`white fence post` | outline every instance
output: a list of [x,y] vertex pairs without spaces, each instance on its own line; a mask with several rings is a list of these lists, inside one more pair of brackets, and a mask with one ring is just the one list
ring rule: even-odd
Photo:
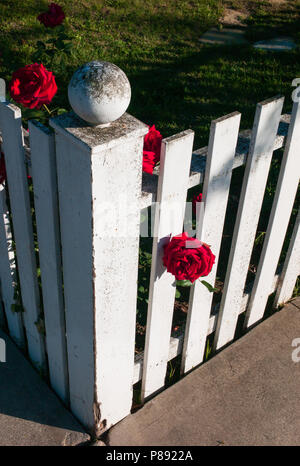
[[[214,287],[218,263],[219,252],[221,243],[233,164],[236,148],[241,114],[236,112],[211,122],[211,127],[203,190],[204,214],[201,221],[197,227],[197,237],[202,241],[210,245],[212,251],[216,257],[214,266],[206,280]],[[181,370],[185,373],[202,362],[203,358],[208,330],[213,294],[197,280],[191,289],[187,320],[184,340]]]
[[12,104],[0,103],[0,126],[2,133],[3,141],[2,145],[5,156],[8,186],[16,246],[18,267],[24,312],[23,313],[23,319],[26,331],[29,356],[34,365],[39,369],[45,370],[45,353],[44,338],[38,330],[36,323],[38,321],[40,313],[40,300],[38,287],[36,262],[34,246],[32,222],[27,177],[25,163],[25,153],[23,141],[23,134],[21,120],[21,112],[19,108]]
[[31,121],[29,127],[31,158],[31,168],[34,190],[34,200],[39,253],[46,335],[46,343],[51,386],[64,402],[68,404],[68,378],[66,346],[64,306],[63,299],[59,225],[56,170],[54,134],[48,128],[37,122]]
[[283,98],[275,98],[257,104],[249,152],[247,160],[236,220],[235,224],[222,297],[214,342],[214,348],[219,349],[233,339],[238,318],[253,245],[270,165],[283,104]]
[[246,315],[245,323],[245,327],[251,326],[263,317],[278,262],[285,236],[298,187],[300,172],[299,154],[300,148],[300,106],[298,102],[294,102],[286,144],[283,156],[278,180],[269,221],[265,237],[257,271]]
[[107,127],[91,127],[72,113],[52,119],[50,123],[56,133],[56,153],[62,249],[65,305],[71,410],[89,431],[97,435],[130,413],[132,403],[137,287],[139,233],[143,137],[148,131],[148,127],[127,113]]
[[8,210],[6,200],[6,193],[4,185],[0,185],[0,258],[0,277],[2,298],[9,331],[11,337],[19,347],[25,348],[24,331],[21,312],[16,312],[13,306],[16,306],[15,295],[15,289],[17,282],[16,264],[14,251],[12,245],[12,234]]

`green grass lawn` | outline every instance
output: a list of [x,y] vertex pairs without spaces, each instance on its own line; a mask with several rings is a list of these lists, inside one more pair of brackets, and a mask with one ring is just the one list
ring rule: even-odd
[[[59,89],[50,108],[61,107],[69,109],[67,97],[67,85],[75,69],[85,62],[93,60],[108,60],[120,66],[129,77],[132,88],[132,100],[128,111],[146,123],[155,123],[163,135],[167,136],[188,128],[195,130],[195,141],[196,147],[206,144],[211,120],[236,110],[242,112],[242,128],[250,127],[254,116],[256,102],[280,93],[286,95],[286,110],[291,108],[291,80],[300,75],[300,55],[299,50],[288,53],[268,53],[256,50],[249,46],[214,47],[201,45],[198,38],[210,27],[218,25],[225,6],[241,9],[245,8],[250,12],[248,34],[251,41],[283,32],[297,36],[299,24],[300,1],[287,2],[282,12],[269,6],[269,2],[239,0],[228,2],[217,0],[150,0],[146,2],[139,0],[97,0],[71,1],[61,0],[59,4],[63,7],[66,14],[65,27],[74,44],[70,55],[56,53],[45,65],[55,73]],[[0,36],[1,67],[0,76],[9,80],[14,70],[32,62],[37,43],[56,36],[56,30],[47,29],[35,19],[39,13],[47,9],[47,1],[29,0],[23,2],[1,1]],[[25,109],[26,119],[35,116],[44,119],[46,115]]]

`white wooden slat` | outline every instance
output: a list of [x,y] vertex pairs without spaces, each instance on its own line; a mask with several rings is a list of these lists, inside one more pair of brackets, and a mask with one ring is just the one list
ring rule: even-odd
[[0,185],[0,258],[0,271],[1,291],[7,322],[9,333],[11,337],[20,348],[25,348],[24,332],[21,313],[13,311],[12,306],[16,304],[14,297],[15,288],[17,281],[17,276],[15,256],[12,245],[12,234],[8,210],[6,200],[6,193],[4,185]]
[[[211,125],[210,136],[203,189],[204,214],[197,227],[197,237],[211,246],[211,250],[216,257],[212,271],[206,279],[214,287],[216,275],[220,248],[231,178],[240,122],[241,114],[237,112],[213,121]],[[181,365],[181,371],[185,373],[203,361],[213,295],[200,281],[195,282],[191,289]]]
[[97,435],[129,414],[132,406],[132,382],[133,376],[137,289],[139,234],[140,214],[139,204],[141,189],[143,139],[149,128],[127,113],[106,128],[98,128],[82,125],[82,121],[71,112],[50,121],[55,131],[63,269],[71,410],[87,429]]
[[38,122],[32,121],[29,125],[31,156],[31,171],[34,189],[34,199],[38,241],[43,300],[43,304],[46,332],[46,341],[50,379],[51,385],[54,390],[64,402],[68,403],[68,376],[65,323],[62,281],[58,204],[55,149],[54,134],[47,128]]
[[142,385],[142,398],[144,399],[163,387],[166,373],[169,349],[170,337],[176,287],[174,276],[167,272],[162,261],[165,246],[170,239],[170,235],[174,236],[182,232],[185,206],[191,158],[194,133],[190,129],[179,134],[163,140],[161,153],[160,170],[157,197],[158,204],[155,213],[151,272],[149,290],[149,298],[143,374]]
[[[175,337],[171,337],[170,342],[168,360],[171,360],[182,353],[184,335],[180,334]],[[137,383],[138,381],[142,379],[143,366],[143,362],[144,354],[140,353],[135,357],[134,376],[133,380],[133,384]],[[214,314],[210,316],[208,329],[207,332],[207,336],[215,332],[219,308],[218,304],[214,310]],[[246,311],[250,296],[250,292],[248,291],[243,294],[243,296],[240,309],[238,314],[241,314]],[[279,275],[275,275],[273,278],[273,281],[270,295],[277,289],[277,285],[279,282]]]
[[300,212],[299,210],[295,224],[287,253],[275,296],[273,305],[276,307],[288,301],[292,296],[295,285],[297,278],[300,274]]
[[21,112],[19,108],[12,104],[0,103],[0,125],[2,132],[3,141],[2,145],[5,156],[7,176],[13,225],[17,256],[23,307],[24,308],[23,319],[26,331],[29,355],[32,362],[36,367],[42,370],[45,368],[45,355],[44,338],[39,332],[35,323],[38,320],[40,312],[40,305],[35,254],[34,247],[32,223],[27,179],[24,156],[23,137],[21,122]]
[[[4,308],[2,303],[1,288],[0,290],[0,328],[5,329],[6,324],[4,312]],[[0,281],[0,285],[1,287],[1,283]]]
[[[191,168],[188,187],[191,188],[202,183],[204,179],[206,161],[208,146],[193,151],[191,164]],[[159,171],[159,166],[155,168],[153,175],[144,174],[143,181],[141,201],[140,205],[141,209],[146,208],[156,201],[157,184]],[[251,136],[251,130],[240,130],[233,166],[233,170],[241,166],[245,165],[248,155]],[[280,119],[280,123],[274,143],[273,151],[277,150],[283,147],[285,144],[290,118],[290,114],[283,114]]]
[[274,141],[277,131],[284,98],[273,98],[257,105],[248,158],[246,164],[244,176],[229,258],[215,337],[214,342],[214,349],[219,349],[232,340],[234,336],[250,260],[252,250],[267,179],[274,146]]
[[0,102],[5,102],[6,98],[6,84],[4,79],[2,78],[0,78]]
[[293,107],[290,125],[276,189],[271,212],[255,279],[254,285],[246,314],[245,327],[250,327],[263,317],[269,294],[272,282],[272,277],[274,276],[279,259],[290,217],[299,182],[300,172],[300,160],[299,156],[300,140],[300,106],[298,102],[294,102]]

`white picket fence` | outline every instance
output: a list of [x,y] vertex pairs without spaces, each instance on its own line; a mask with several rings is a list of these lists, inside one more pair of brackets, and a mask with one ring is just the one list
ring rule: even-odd
[[[241,114],[237,112],[212,121],[208,147],[193,151],[193,131],[188,130],[163,140],[159,173],[142,177],[142,156],[143,138],[149,128],[127,113],[107,128],[93,128],[86,125],[72,112],[50,120],[51,129],[33,121],[29,122],[29,135],[22,127],[20,109],[8,102],[0,102],[0,127],[7,172],[7,186],[0,186],[0,272],[2,304],[10,335],[21,348],[26,349],[33,364],[40,369],[49,370],[50,384],[59,396],[88,430],[98,435],[130,413],[132,404],[133,385],[142,379],[142,399],[147,399],[164,387],[168,361],[182,353],[181,372],[185,374],[203,361],[207,336],[214,332],[214,349],[219,349],[233,340],[239,315],[246,311],[245,328],[250,327],[262,318],[269,295],[276,291],[275,306],[290,299],[300,268],[299,213],[286,257],[279,274],[278,262],[298,187],[300,171],[300,111],[298,103],[294,103],[291,115],[282,115],[283,98],[275,98],[258,104],[252,131],[239,131]],[[232,171],[243,164],[245,170],[220,308],[212,313],[212,293],[196,281],[191,290],[185,334],[170,338],[175,296],[174,277],[164,269],[162,262],[163,247],[172,235],[182,233],[187,190],[202,183],[205,210],[197,225],[197,237],[209,244],[216,257],[216,262],[208,279],[212,285],[215,281]],[[161,207],[155,209],[152,261],[145,352],[134,358],[135,340],[140,211],[156,201]],[[258,268],[252,290],[245,293],[244,289],[273,151],[285,147],[275,196]],[[32,175],[46,337],[36,324],[40,317],[41,308],[27,174]],[[17,305],[15,289],[19,279],[24,312],[13,312],[12,305]],[[177,213],[171,227],[166,218],[175,201]],[[131,233],[122,236],[124,221]],[[8,207],[7,188],[9,193],[10,212]]]

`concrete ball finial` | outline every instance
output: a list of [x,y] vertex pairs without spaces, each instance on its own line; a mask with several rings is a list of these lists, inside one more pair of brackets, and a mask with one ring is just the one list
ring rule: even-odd
[[123,71],[115,65],[111,63],[102,61],[94,61],[82,65],[73,75],[68,87],[68,96],[70,104],[74,112],[84,120],[94,126],[102,125],[106,126],[123,115],[128,107],[131,97],[131,88],[127,77]]

